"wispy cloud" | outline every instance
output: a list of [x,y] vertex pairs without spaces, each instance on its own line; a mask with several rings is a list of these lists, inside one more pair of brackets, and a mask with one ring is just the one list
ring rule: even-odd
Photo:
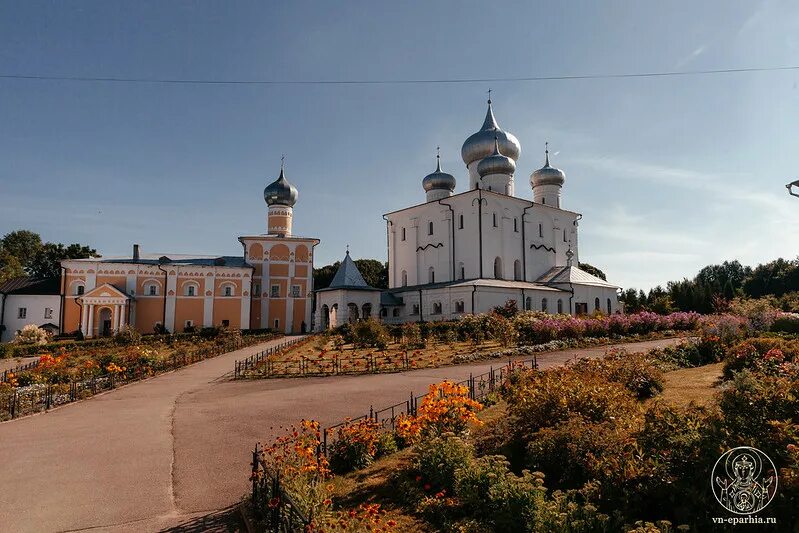
[[682,58],[676,63],[675,68],[679,69],[690,63],[705,52],[707,48],[707,45],[701,45],[695,49],[689,54]]

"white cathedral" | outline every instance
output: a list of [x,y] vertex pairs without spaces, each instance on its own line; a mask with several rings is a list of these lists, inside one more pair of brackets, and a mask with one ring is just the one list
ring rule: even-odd
[[455,194],[456,177],[442,171],[439,159],[435,171],[422,180],[426,202],[384,214],[387,225],[389,289],[381,290],[367,285],[348,252],[329,287],[317,291],[315,327],[321,330],[371,316],[378,316],[387,323],[457,319],[467,313],[484,313],[513,299],[519,309],[578,315],[599,311],[608,314],[619,312],[618,287],[579,269],[578,224],[581,214],[561,208],[561,193],[566,173],[550,165],[548,149],[544,166],[531,174],[532,201],[515,196],[514,175],[521,148],[515,136],[498,127],[489,97],[485,120],[481,129],[467,138],[462,147],[461,154],[469,174],[469,191]]

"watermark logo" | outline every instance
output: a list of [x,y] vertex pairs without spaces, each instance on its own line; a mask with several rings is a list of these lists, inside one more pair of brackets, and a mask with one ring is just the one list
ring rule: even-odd
[[759,512],[767,506],[775,496],[777,488],[777,471],[771,459],[759,449],[744,446],[731,449],[724,453],[717,461],[711,474],[711,482],[713,493],[719,504],[732,513],[743,515],[749,515]]

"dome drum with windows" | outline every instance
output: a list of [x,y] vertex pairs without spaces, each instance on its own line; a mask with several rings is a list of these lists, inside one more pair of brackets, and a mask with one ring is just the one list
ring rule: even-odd
[[284,237],[290,236],[292,228],[293,207],[296,203],[298,198],[298,190],[286,179],[285,174],[283,161],[281,161],[281,167],[278,179],[266,186],[264,190],[264,197],[265,201],[269,207],[268,218],[268,234]]

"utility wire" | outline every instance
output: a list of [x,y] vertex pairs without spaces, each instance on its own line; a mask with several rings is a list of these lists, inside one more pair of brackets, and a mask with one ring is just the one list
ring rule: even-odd
[[647,78],[708,75],[767,72],[799,70],[799,66],[784,66],[778,67],[737,68],[705,70],[649,72],[629,73],[518,77],[427,79],[339,80],[222,80],[200,79],[156,78],[62,76],[0,74],[0,79],[50,81],[123,83],[197,85],[380,85],[403,84],[457,84],[480,83],[525,82],[604,79]]

